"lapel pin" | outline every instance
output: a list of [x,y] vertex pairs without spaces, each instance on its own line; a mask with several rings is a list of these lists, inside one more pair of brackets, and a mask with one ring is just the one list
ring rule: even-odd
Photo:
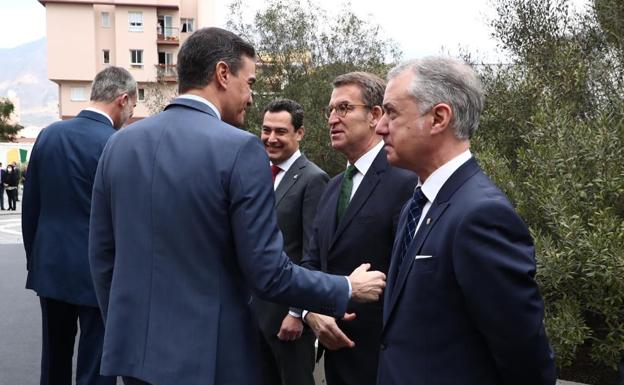
[[293,177],[293,179],[297,179],[298,178],[298,174],[295,174]]
[[426,223],[428,226],[431,222],[431,218],[427,218]]

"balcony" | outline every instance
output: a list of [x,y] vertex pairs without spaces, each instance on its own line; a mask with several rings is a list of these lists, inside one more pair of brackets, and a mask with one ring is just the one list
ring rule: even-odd
[[167,27],[163,27],[158,23],[157,30],[157,44],[174,45],[180,45],[179,32],[179,28]]
[[157,81],[173,82],[177,81],[177,76],[176,65],[170,64],[156,64],[157,74]]

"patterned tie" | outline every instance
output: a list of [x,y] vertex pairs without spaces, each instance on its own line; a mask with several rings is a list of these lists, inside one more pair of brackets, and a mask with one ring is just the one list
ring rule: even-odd
[[337,218],[339,223],[345,213],[350,201],[353,185],[353,179],[354,175],[358,172],[357,168],[353,165],[349,164],[345,172],[341,185],[338,202],[337,213]]
[[420,185],[415,188],[413,196],[410,202],[410,205],[408,211],[408,216],[402,243],[402,247],[398,266],[400,267],[410,244],[415,236],[416,229],[424,207],[427,202],[427,197],[422,193]]
[[271,165],[271,169],[273,182],[275,182],[276,177],[279,173],[281,170],[281,168],[279,166],[275,165]]

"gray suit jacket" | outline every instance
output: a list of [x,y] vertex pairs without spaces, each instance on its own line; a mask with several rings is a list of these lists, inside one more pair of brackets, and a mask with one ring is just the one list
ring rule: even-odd
[[140,121],[114,134],[102,154],[94,184],[90,225],[89,258],[97,296],[105,321],[105,332],[101,371],[105,375],[126,375],[157,385],[251,385],[259,383],[257,332],[248,304],[251,292],[272,301],[305,306],[338,316],[345,312],[348,299],[348,283],[344,277],[324,275],[295,266],[283,253],[283,240],[276,223],[273,191],[266,152],[257,137],[220,121],[206,104],[188,99],[175,99],[162,113]]
[[[278,226],[284,237],[284,250],[293,262],[298,264],[308,249],[309,238],[312,232],[312,226],[318,203],[329,178],[327,174],[315,164],[307,159],[304,155],[301,155],[288,170],[275,191],[276,204],[275,208],[277,216]],[[255,299],[254,303],[259,323],[262,330],[266,335],[276,335],[280,329],[281,323],[288,311],[286,306]]]

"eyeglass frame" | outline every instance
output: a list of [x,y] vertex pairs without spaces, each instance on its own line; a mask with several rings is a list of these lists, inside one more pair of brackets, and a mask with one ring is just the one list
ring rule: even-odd
[[[344,118],[347,114],[355,109],[355,107],[365,107],[369,109],[373,107],[368,104],[351,104],[347,102],[343,102],[338,104],[337,106],[327,106],[322,109],[324,116],[328,119],[331,117],[332,113],[336,113],[339,117]],[[342,110],[343,112],[339,112]]]

